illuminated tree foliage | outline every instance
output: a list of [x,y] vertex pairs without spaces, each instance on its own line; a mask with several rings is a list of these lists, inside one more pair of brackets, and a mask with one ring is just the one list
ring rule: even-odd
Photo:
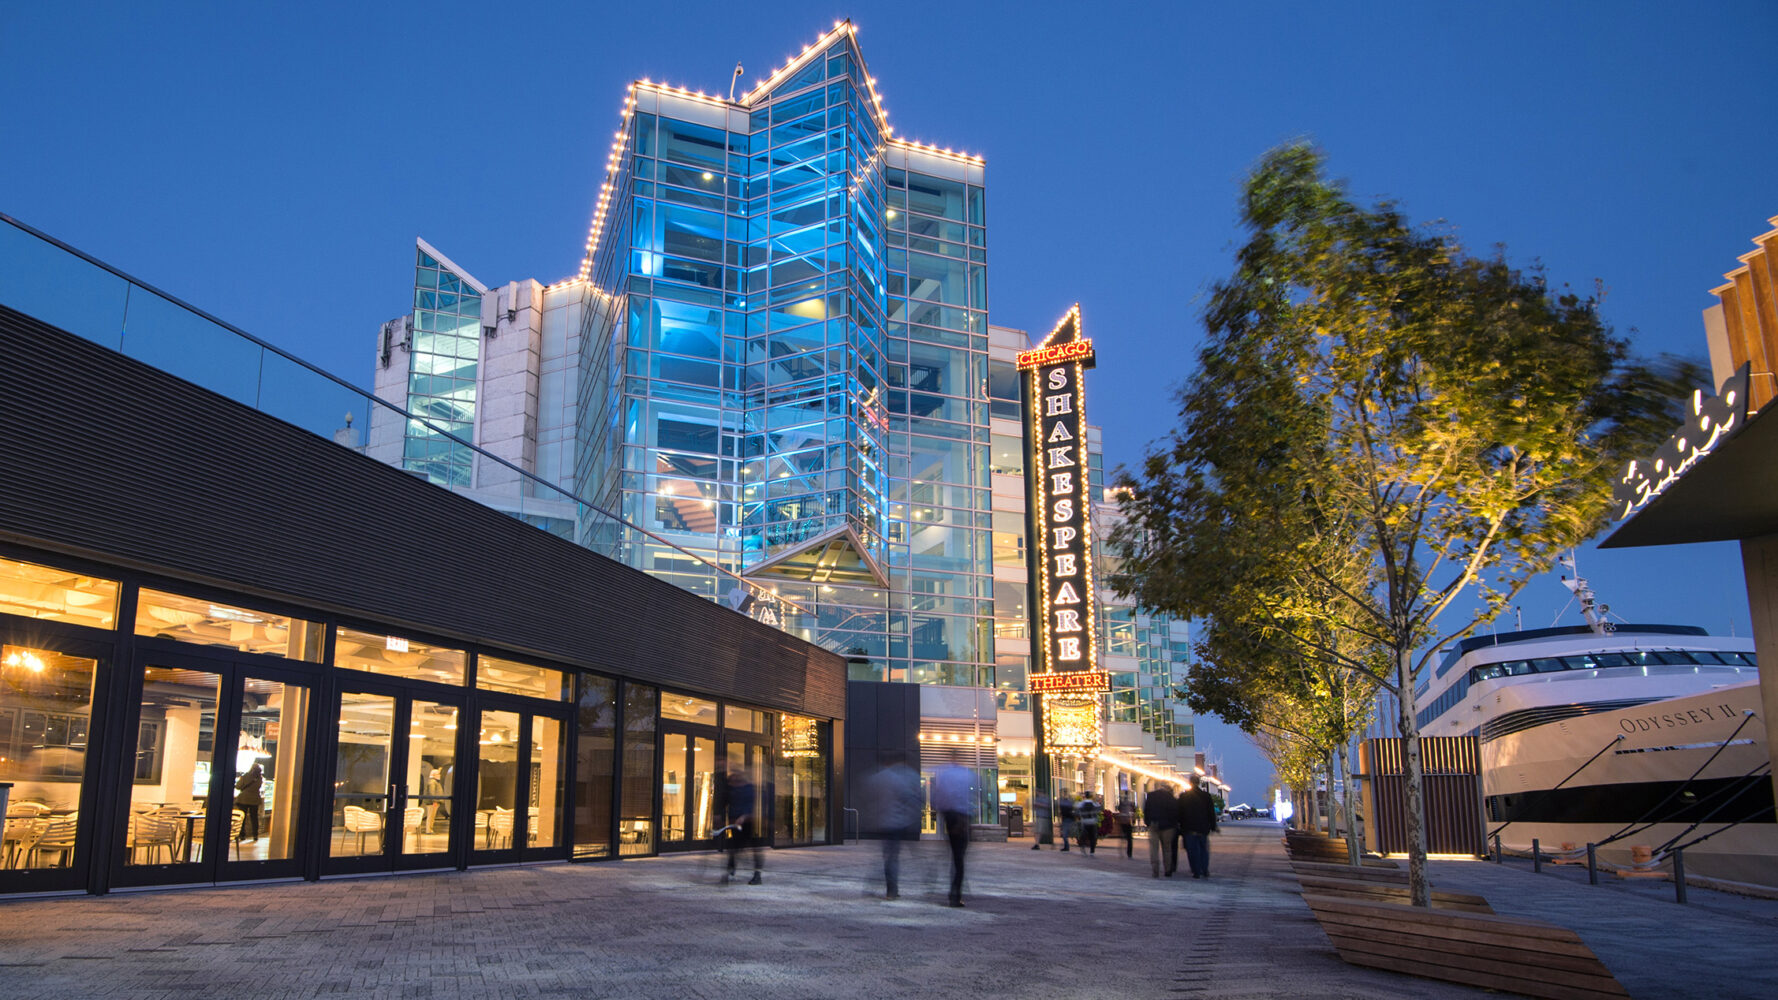
[[1642,364],[1597,316],[1595,299],[1549,289],[1540,273],[1515,270],[1502,257],[1472,258],[1448,235],[1413,226],[1389,203],[1363,208],[1322,175],[1322,157],[1310,146],[1292,145],[1269,152],[1244,185],[1242,211],[1249,234],[1231,277],[1212,288],[1199,369],[1180,390],[1180,426],[1121,481],[1126,522],[1117,541],[1127,556],[1114,586],[1156,610],[1196,617],[1246,638],[1207,651],[1193,684],[1222,672],[1227,690],[1262,681],[1285,651],[1397,694],[1407,770],[1411,886],[1416,904],[1428,905],[1414,678],[1439,648],[1488,620],[1562,551],[1596,534],[1609,518],[1609,477],[1622,460],[1652,450],[1681,419],[1679,401],[1701,374],[1689,363]]

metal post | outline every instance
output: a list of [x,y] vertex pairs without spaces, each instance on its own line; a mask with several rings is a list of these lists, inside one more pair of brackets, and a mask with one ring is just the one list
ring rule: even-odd
[[1497,832],[1493,839],[1493,861],[1497,864],[1502,863],[1502,855],[1501,838]]
[[1596,847],[1595,843],[1590,842],[1586,845],[1588,876],[1590,885],[1598,885],[1598,875],[1596,863],[1596,855],[1595,851]]
[[1676,901],[1682,905],[1687,904],[1687,888],[1683,860],[1683,849],[1676,849],[1673,854],[1673,874],[1676,891]]
[[1541,873],[1542,862],[1540,848],[1540,843],[1538,838],[1532,838],[1532,847],[1533,867],[1534,873]]

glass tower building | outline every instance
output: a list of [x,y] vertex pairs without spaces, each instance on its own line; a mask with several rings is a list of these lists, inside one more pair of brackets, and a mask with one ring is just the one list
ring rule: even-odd
[[[982,158],[901,139],[893,133],[849,22],[842,22],[750,90],[731,99],[644,80],[627,90],[578,274],[561,282],[485,286],[422,240],[416,246],[415,313],[384,325],[376,391],[424,422],[371,428],[366,451],[693,591],[761,616],[848,658],[851,679],[918,683],[931,758],[980,768],[989,788],[1018,773],[1017,750],[1031,746],[1023,623],[1022,508],[1018,398],[1011,358],[1029,343],[1019,330],[989,329],[985,167]],[[1166,701],[1176,657],[1137,637],[1134,611],[1121,607],[1111,634],[1124,644],[1109,715],[1162,755],[1179,740],[1169,707],[1141,709],[1143,699]],[[1103,497],[1096,436],[1090,449],[1095,497]],[[462,457],[440,422],[477,447]]]
[[983,162],[977,158],[894,139],[848,22],[733,102],[644,81],[630,88],[580,276],[622,304],[590,318],[582,337],[576,492],[649,532],[637,541],[637,564],[669,578],[690,550],[819,611],[819,641],[852,657],[854,677],[988,687],[993,683],[987,409],[987,251]]

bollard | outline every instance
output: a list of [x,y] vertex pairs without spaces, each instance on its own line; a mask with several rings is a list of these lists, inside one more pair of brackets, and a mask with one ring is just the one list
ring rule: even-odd
[[1673,854],[1673,872],[1676,889],[1676,902],[1682,905],[1687,904],[1687,891],[1683,860],[1683,849],[1676,849]]
[[1502,856],[1501,839],[1498,833],[1494,836],[1493,853],[1493,861],[1497,864],[1502,863]]
[[1596,859],[1595,844],[1590,842],[1586,845],[1587,863],[1589,884],[1598,885],[1598,877]]
[[1532,838],[1532,845],[1533,869],[1535,873],[1541,873],[1542,860],[1540,850],[1540,843],[1538,838]]

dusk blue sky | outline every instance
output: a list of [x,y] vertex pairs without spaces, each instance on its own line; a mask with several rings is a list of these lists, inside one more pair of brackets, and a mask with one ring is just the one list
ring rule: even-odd
[[[722,93],[738,60],[750,82],[766,75],[841,17],[851,17],[898,134],[987,157],[992,322],[1043,332],[1076,300],[1101,358],[1088,386],[1089,418],[1105,427],[1107,464],[1130,463],[1173,422],[1172,390],[1193,368],[1205,287],[1230,272],[1239,181],[1269,146],[1311,137],[1357,196],[1394,198],[1416,221],[1446,220],[1466,245],[1484,253],[1500,242],[1516,264],[1542,260],[1554,282],[1606,288],[1603,314],[1645,353],[1705,354],[1699,310],[1778,209],[1778,88],[1771,85],[1778,3],[1182,3],[450,3],[413,4],[9,3],[0,7],[0,210],[341,375],[368,383],[378,323],[410,309],[414,237],[422,236],[486,283],[574,274],[626,83],[644,77]],[[1736,548],[1723,544],[1581,554],[1582,568],[1617,614],[1747,633],[1747,606]],[[1228,762],[1238,798],[1258,799],[1269,775],[1233,732],[1206,722],[1200,730]],[[1525,626],[1550,625],[1569,597],[1553,575],[1522,594]]]

